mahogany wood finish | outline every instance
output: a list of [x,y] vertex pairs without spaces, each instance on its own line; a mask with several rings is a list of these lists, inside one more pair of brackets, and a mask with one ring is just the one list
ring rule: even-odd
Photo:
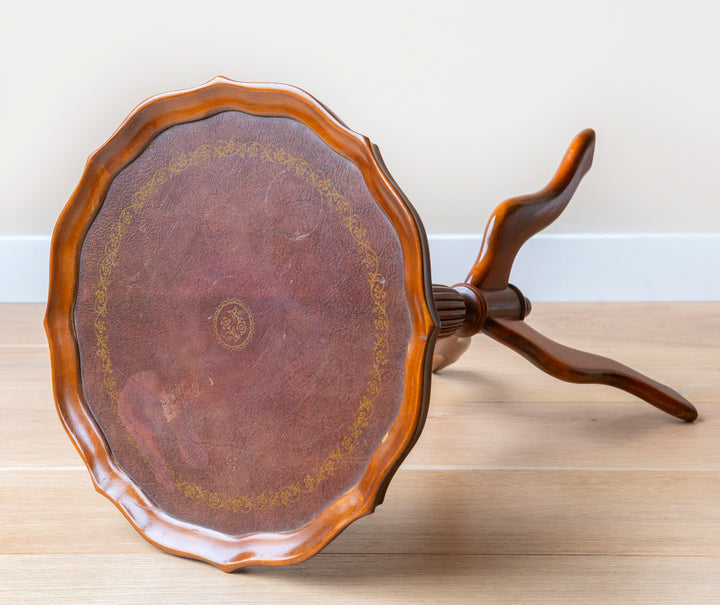
[[483,328],[483,332],[517,352],[542,370],[555,377],[569,382],[605,384],[619,388],[636,396],[680,419],[691,422],[697,418],[697,412],[690,402],[673,390],[611,359],[570,348],[555,342],[539,333],[523,321],[494,318],[489,318]]
[[582,178],[591,167],[595,144],[595,132],[587,129],[576,136],[570,145],[556,173],[546,187],[536,193],[509,199],[497,206],[489,218],[480,253],[465,281],[479,288],[490,290],[504,289],[508,285],[511,268],[517,252],[528,239],[552,223],[562,212],[570,201]]
[[616,362],[556,344],[523,323],[532,305],[508,280],[514,258],[525,241],[559,217],[592,162],[595,134],[588,129],[575,138],[553,180],[541,192],[505,201],[491,214],[480,253],[465,282],[451,287],[431,284],[427,243],[422,224],[385,167],[377,147],[349,129],[315,99],[295,88],[273,84],[241,84],[218,78],[198,88],[156,96],[137,107],[105,145],[90,157],[82,178],[57,223],[52,242],[50,288],[45,324],[50,344],[55,398],[62,422],[89,469],[96,489],[108,497],[147,540],[168,552],[207,561],[226,571],[253,564],[279,565],[300,562],[322,549],[352,521],[375,510],[398,466],[419,437],[426,416],[431,370],[448,366],[464,353],[472,335],[483,331],[558,378],[575,382],[597,382],[619,387],[684,420],[692,421],[698,413],[680,394]]
[[529,238],[552,223],[564,210],[583,177],[591,167],[595,144],[595,133],[588,129],[576,136],[569,147],[556,173],[547,186],[537,193],[509,199],[499,205],[489,219],[480,253],[464,283],[452,287],[462,295],[466,306],[466,316],[463,325],[453,331],[450,324],[441,326],[441,336],[434,354],[433,368],[435,372],[455,362],[468,347],[470,335],[482,332],[519,353],[545,372],[565,381],[580,383],[598,383],[616,387],[631,393],[675,417],[691,422],[697,418],[697,412],[693,405],[675,391],[613,360],[560,345],[535,331],[522,320],[531,310],[530,303],[509,280],[511,268],[518,251]]
[[465,302],[461,293],[455,289],[445,286],[434,284],[432,288],[433,292],[433,299],[441,324],[440,333],[440,337],[452,335],[461,328],[465,320],[467,312]]
[[353,520],[370,513],[381,500],[392,475],[420,433],[426,414],[432,349],[439,324],[432,302],[425,237],[417,216],[390,179],[369,140],[349,130],[312,97],[293,87],[263,84],[243,85],[219,78],[199,88],[157,96],[139,106],[88,163],[81,181],[61,215],[53,235],[49,300],[45,322],[50,344],[55,395],[60,418],[88,467],[97,489],[111,499],[144,537],[166,551],[208,561],[228,571],[250,564],[278,565],[302,561],[322,548]]

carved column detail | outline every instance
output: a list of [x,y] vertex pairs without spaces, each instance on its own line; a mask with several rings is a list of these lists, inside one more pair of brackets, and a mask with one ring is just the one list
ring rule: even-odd
[[466,307],[465,302],[461,294],[453,288],[442,285],[433,284],[433,297],[436,309],[441,322],[440,334],[440,338],[448,336],[456,332],[462,325],[465,319],[466,313]]

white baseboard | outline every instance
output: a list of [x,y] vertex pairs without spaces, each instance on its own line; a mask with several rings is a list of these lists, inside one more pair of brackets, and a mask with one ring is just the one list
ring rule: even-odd
[[[528,242],[518,255],[511,279],[532,301],[720,301],[720,233],[698,234],[671,233],[667,234],[540,234]],[[2,235],[0,239],[0,302],[46,302],[47,293],[50,235]],[[482,239],[482,234],[437,234],[429,236],[433,282],[450,285],[462,281],[478,253]]]
[[[665,234],[539,234],[526,243],[519,253],[510,278],[531,301],[720,301],[720,234],[669,233]],[[451,285],[463,280],[481,248],[482,234],[438,234],[429,236],[433,282]]]

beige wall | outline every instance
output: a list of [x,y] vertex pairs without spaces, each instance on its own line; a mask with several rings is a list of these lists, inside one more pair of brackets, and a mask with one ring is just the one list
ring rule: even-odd
[[598,130],[596,161],[575,202],[552,230],[567,232],[720,232],[720,151],[720,35],[720,4],[714,0],[673,2],[658,0],[613,1],[393,2],[289,1],[95,2],[14,2],[3,10],[0,50],[2,54],[0,234],[48,233],[79,178],[87,155],[105,140],[136,103],[155,93],[199,84],[219,74],[239,80],[288,82],[303,87],[328,105],[350,126],[378,143],[394,176],[417,207],[430,233],[480,232],[493,205],[508,196],[537,189],[550,176],[572,136],[586,126]]

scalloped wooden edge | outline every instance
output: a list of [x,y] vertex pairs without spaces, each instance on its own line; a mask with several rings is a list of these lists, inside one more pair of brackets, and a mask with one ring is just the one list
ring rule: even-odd
[[[52,237],[48,304],[44,322],[50,346],[53,386],[58,413],[66,430],[88,468],[96,490],[110,499],[143,537],[156,546],[172,554],[203,560],[228,572],[247,565],[280,565],[301,562],[321,550],[351,522],[372,512],[382,500],[390,479],[418,438],[427,414],[432,355],[439,324],[432,300],[427,241],[421,220],[388,173],[376,147],[367,139],[346,127],[334,114],[306,92],[288,85],[260,83],[242,84],[220,77],[198,87],[154,96],[137,106],[103,146],[90,156],[81,179],[58,220]],[[332,149],[357,165],[372,195],[397,231],[402,246],[406,289],[412,324],[412,333],[405,365],[403,401],[398,416],[373,456],[359,482],[302,527],[292,531],[229,535],[181,521],[164,512],[119,468],[84,399],[81,384],[79,353],[73,318],[78,282],[80,250],[85,236],[115,176],[147,147],[158,134],[174,125],[204,118],[231,109],[255,115],[292,118],[304,124]]]

